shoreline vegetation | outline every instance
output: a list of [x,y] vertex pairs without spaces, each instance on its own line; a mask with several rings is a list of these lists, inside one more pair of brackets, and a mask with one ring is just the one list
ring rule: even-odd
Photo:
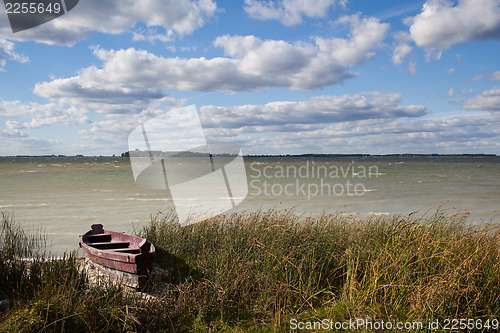
[[152,216],[150,225],[136,232],[154,242],[157,252],[151,285],[145,292],[156,297],[143,297],[113,283],[93,284],[80,265],[76,250],[57,260],[44,260],[44,236],[29,236],[9,214],[2,213],[0,240],[0,300],[10,300],[0,310],[0,332],[285,332],[291,331],[290,322],[318,322],[326,319],[339,322],[359,319],[390,322],[428,322],[450,318],[465,318],[486,321],[500,318],[500,226],[493,224],[473,226],[466,223],[467,214],[449,215],[438,208],[421,216],[411,215],[373,216],[362,220],[340,214],[303,218],[289,211],[272,211],[218,216],[187,227],[180,227],[172,214]]

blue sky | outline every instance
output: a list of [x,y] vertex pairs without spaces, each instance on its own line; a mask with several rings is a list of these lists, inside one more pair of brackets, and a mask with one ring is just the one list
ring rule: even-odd
[[225,1],[151,0],[138,1],[118,0],[80,0],[79,4],[64,16],[29,30],[13,33],[3,6],[0,11],[0,155],[57,154],[112,155],[127,151],[127,135],[143,122],[176,108],[194,104],[198,109],[208,141],[232,142],[241,146],[244,154],[358,153],[375,154],[408,153],[500,153],[500,0],[424,1],[268,0]]

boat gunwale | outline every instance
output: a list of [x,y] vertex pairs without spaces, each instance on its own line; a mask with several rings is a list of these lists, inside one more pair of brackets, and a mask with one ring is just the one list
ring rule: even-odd
[[[84,251],[88,251],[92,255],[100,257],[107,260],[112,260],[117,262],[130,263],[136,263],[147,260],[155,255],[155,246],[149,240],[150,246],[149,252],[143,253],[131,253],[115,251],[119,249],[100,249],[92,246],[88,240],[88,236],[95,235],[111,235],[111,241],[106,243],[112,243],[113,235],[119,235],[126,239],[134,239],[142,241],[146,239],[141,237],[105,229],[103,229],[103,233],[95,234],[92,229],[80,236],[80,246]],[[140,250],[140,247],[128,246],[129,247],[118,248],[121,250]]]

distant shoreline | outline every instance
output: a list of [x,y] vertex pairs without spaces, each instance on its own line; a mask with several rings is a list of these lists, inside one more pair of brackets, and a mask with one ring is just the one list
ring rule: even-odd
[[[500,155],[492,154],[414,154],[410,153],[392,154],[310,154],[291,154],[269,155],[259,154],[255,155],[247,154],[242,157],[259,158],[278,158],[289,157],[293,158],[304,157],[321,157],[362,158],[373,157],[382,158],[386,157],[390,158],[399,157],[407,157],[411,158],[416,157],[439,157],[454,158],[461,157],[459,158],[476,157],[500,157]],[[129,158],[122,153],[122,155],[53,155],[2,155],[0,158],[64,158],[68,157],[73,158]]]
[[357,157],[355,158],[364,157],[412,157],[499,157],[500,155],[490,154],[413,154],[406,153],[402,154],[374,154],[376,155],[368,154],[308,154],[288,155],[290,154],[282,155],[244,155],[244,157]]

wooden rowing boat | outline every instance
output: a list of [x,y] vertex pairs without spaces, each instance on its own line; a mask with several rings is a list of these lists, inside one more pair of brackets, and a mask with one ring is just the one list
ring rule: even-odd
[[93,224],[90,231],[80,237],[80,245],[86,257],[91,260],[96,267],[127,285],[138,288],[143,288],[147,282],[151,272],[155,251],[154,245],[147,239],[118,232],[103,229],[103,224]]

